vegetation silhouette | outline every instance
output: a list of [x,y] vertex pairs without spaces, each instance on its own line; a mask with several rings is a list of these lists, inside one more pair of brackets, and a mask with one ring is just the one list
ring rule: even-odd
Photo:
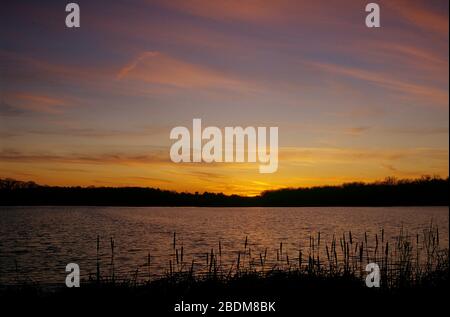
[[229,207],[259,207],[268,206],[273,207],[318,206],[446,206],[450,203],[448,198],[449,178],[423,176],[417,179],[396,179],[391,177],[384,180],[371,183],[354,182],[336,186],[321,186],[305,188],[290,188],[266,191],[255,197],[250,197],[235,195],[226,195],[222,193],[191,193],[163,190],[156,188],[134,187],[68,187],[39,185],[33,182],[26,182],[9,179],[0,179],[0,205],[72,205],[107,206],[206,206]]
[[[197,254],[185,258],[183,244],[177,243],[174,235],[173,249],[169,251],[171,255],[165,275],[151,276],[152,267],[150,253],[145,261],[136,261],[136,270],[126,270],[125,275],[117,274],[114,269],[115,243],[111,237],[111,262],[99,259],[99,253],[107,254],[99,248],[99,235],[96,240],[97,248],[96,268],[86,278],[82,279],[80,288],[67,288],[63,283],[49,288],[25,276],[18,275],[16,283],[0,287],[0,296],[3,306],[26,307],[45,309],[46,313],[57,304],[64,304],[58,310],[58,317],[68,303],[73,303],[71,310],[81,308],[82,312],[98,309],[102,317],[123,308],[127,316],[151,309],[151,315],[163,316],[180,314],[174,308],[179,303],[209,303],[208,316],[222,315],[220,302],[238,303],[238,309],[242,308],[241,302],[246,302],[247,307],[263,307],[259,305],[250,306],[249,302],[272,302],[275,310],[270,312],[271,316],[296,316],[308,306],[327,315],[359,316],[370,307],[378,315],[382,312],[417,313],[418,309],[423,310],[426,316],[440,313],[447,303],[449,263],[448,248],[440,247],[438,226],[431,225],[415,235],[402,230],[394,240],[384,239],[384,230],[375,235],[375,239],[369,238],[367,231],[359,238],[345,231],[340,238],[334,237],[332,241],[323,243],[321,253],[320,232],[310,235],[310,245],[299,249],[298,256],[285,252],[281,243],[274,259],[274,252],[257,254],[250,246],[247,235],[238,249],[235,261],[231,265],[222,263],[221,244],[206,254],[206,260]],[[379,287],[366,287],[366,265],[371,262],[379,264],[380,282]],[[138,278],[139,269],[143,272],[148,277]],[[263,312],[256,308],[253,312]]]

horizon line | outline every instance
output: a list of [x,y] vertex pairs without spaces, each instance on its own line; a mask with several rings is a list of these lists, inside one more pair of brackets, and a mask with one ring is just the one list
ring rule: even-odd
[[[338,188],[347,185],[355,184],[364,185],[398,185],[404,183],[408,183],[420,181],[428,181],[432,180],[449,181],[449,176],[443,177],[439,175],[427,175],[425,174],[420,177],[410,178],[398,178],[394,176],[386,176],[383,180],[365,181],[355,181],[345,182],[338,184],[327,184],[308,186],[291,186],[264,190],[254,195],[244,195],[236,193],[228,194],[223,192],[209,191],[181,191],[166,189],[160,187],[142,186],[103,186],[89,185],[85,186],[79,185],[53,185],[41,184],[31,180],[21,180],[7,177],[5,178],[0,177],[0,182],[8,181],[32,184],[39,187],[60,188],[84,188],[82,189],[97,188],[124,189],[130,188],[143,189],[150,189],[180,194],[187,194],[196,195],[211,194],[228,196],[251,197],[256,197],[260,196],[266,192],[273,192],[285,190],[291,190],[310,189],[330,187]],[[3,189],[1,186],[0,190]]]

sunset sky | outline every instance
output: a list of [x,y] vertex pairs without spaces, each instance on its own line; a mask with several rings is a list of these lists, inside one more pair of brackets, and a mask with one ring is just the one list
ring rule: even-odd
[[[412,178],[426,174],[447,177],[449,157],[449,55],[448,1],[414,1],[406,0],[376,1],[381,7],[381,28],[366,28],[364,6],[371,1],[237,0],[180,0],[76,1],[81,9],[81,29],[70,29],[65,26],[65,5],[71,1],[22,1],[1,2],[0,22],[0,176],[52,185],[115,186],[146,186],[181,191],[207,191],[253,195],[268,189],[379,180],[389,176]],[[201,118],[203,126],[279,126],[279,168],[275,174],[259,174],[258,163],[175,164],[169,160],[170,130],[177,125],[192,128],[192,118]]]

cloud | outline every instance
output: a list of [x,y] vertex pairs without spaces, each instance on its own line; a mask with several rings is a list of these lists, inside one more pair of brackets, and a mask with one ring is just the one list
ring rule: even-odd
[[22,115],[26,113],[27,112],[19,108],[13,106],[3,101],[1,101],[0,104],[0,116],[9,117]]
[[398,169],[392,165],[390,164],[382,164],[382,166],[391,172],[398,172]]
[[161,135],[167,135],[172,128],[168,126],[155,126],[145,127],[138,129],[122,129],[124,130],[116,129],[95,128],[89,127],[81,127],[69,126],[70,123],[56,121],[54,124],[59,126],[58,128],[36,129],[22,129],[21,134],[50,135],[67,136],[91,138],[128,138],[145,137]]
[[[189,15],[200,18],[218,21],[227,23],[230,22],[248,23],[262,25],[278,25],[295,23],[304,25],[307,23],[319,22],[324,24],[335,23],[339,23],[339,16],[348,11],[347,9],[353,5],[351,2],[333,1],[330,0],[325,3],[321,2],[304,0],[229,0],[221,1],[199,0],[173,0],[171,1],[157,1],[160,6]],[[155,1],[151,0],[147,3],[154,3]]]
[[43,81],[54,80],[55,77],[69,81],[73,81],[86,80],[91,78],[94,83],[96,78],[98,80],[99,69],[89,69],[86,67],[79,67],[71,66],[69,62],[64,64],[51,61],[52,62],[39,58],[32,57],[24,52],[18,53],[0,49],[0,64],[5,76],[8,76],[9,81],[17,79],[21,81],[26,81],[30,80],[33,82],[37,79]]
[[145,52],[140,55],[135,59],[133,60],[127,65],[122,68],[117,75],[117,79],[121,79],[128,75],[131,72],[143,61],[147,58],[151,57],[155,57],[160,53],[156,52],[150,51],[149,52]]
[[[442,69],[442,67],[446,67],[448,65],[448,61],[444,59],[442,52],[438,52],[434,51],[430,48],[424,49],[424,48],[397,42],[395,43],[386,41],[384,42],[374,42],[372,46],[374,52],[375,51],[377,53],[390,56],[392,58],[396,57],[400,60],[405,61],[405,58],[409,58],[411,62],[409,62],[415,66],[427,65],[431,65],[435,67],[439,67],[441,71],[446,69]],[[375,48],[379,48],[376,51]],[[371,52],[373,50],[368,50]]]
[[[448,5],[448,1],[443,1],[439,2],[429,1],[405,0],[399,0],[395,1],[387,1],[383,4],[390,8],[396,10],[397,14],[402,17],[411,24],[420,29],[428,31],[448,38],[449,26]],[[438,4],[444,6],[434,8],[432,4]]]
[[[222,164],[218,163],[212,164],[203,163],[195,164],[190,163],[182,164],[175,164],[171,162],[168,153],[162,150],[156,150],[146,153],[142,153],[126,154],[117,152],[99,153],[87,154],[89,153],[78,153],[56,154],[40,152],[28,152],[12,149],[3,149],[0,153],[0,161],[23,162],[31,162],[35,163],[46,162],[71,163],[92,164],[116,164],[120,165],[137,164],[168,164],[174,167],[185,167],[194,168],[189,172],[194,176],[220,178],[227,176],[219,172],[213,172],[206,170],[195,170],[195,168],[200,168],[204,169],[208,167],[214,168],[237,169],[241,168],[255,170],[255,164],[249,163]],[[426,158],[445,161],[448,160],[448,149],[438,148],[416,148],[394,149],[380,149],[362,148],[358,149],[346,148],[334,148],[330,147],[316,148],[282,147],[279,151],[279,163],[300,162],[308,162],[316,164],[330,162],[345,162],[350,163],[356,160],[364,161],[376,161],[380,162],[391,161],[396,161],[411,158]]]
[[449,132],[449,128],[447,127],[399,127],[395,128],[388,128],[383,130],[389,133],[404,134],[428,135],[441,134],[448,134]]
[[104,164],[123,165],[146,164],[160,164],[171,163],[168,153],[155,152],[149,153],[124,154],[122,153],[98,153],[88,154],[78,153],[56,154],[45,152],[28,152],[12,149],[3,149],[0,153],[0,161],[7,162],[43,163],[51,163],[86,164]]
[[371,128],[369,127],[352,127],[347,129],[346,129],[343,131],[347,134],[355,136],[360,135],[369,130]]
[[[82,65],[74,65],[69,62],[64,63],[58,62],[42,57],[38,58],[29,56],[25,52],[17,53],[0,49],[0,69],[2,72],[0,80],[7,80],[7,88],[3,92],[8,95],[20,94],[30,102],[52,103],[51,99],[65,99],[67,98],[54,97],[55,92],[59,93],[66,92],[68,100],[58,100],[67,103],[67,101],[80,103],[78,102],[84,98],[82,94],[75,95],[66,88],[76,88],[89,93],[93,96],[100,95],[114,96],[118,94],[130,92],[130,88],[119,85],[114,79],[115,72],[117,69],[117,65],[102,66]],[[33,97],[30,95],[37,95]],[[32,88],[26,89],[31,86]]]
[[433,101],[433,104],[436,104],[442,107],[448,108],[448,91],[428,85],[422,85],[394,78],[390,74],[377,71],[371,71],[355,67],[343,66],[334,64],[319,62],[305,62],[308,64],[328,74],[333,74],[355,79],[362,80],[372,83],[384,88],[399,92],[407,96],[421,97]]
[[[232,21],[259,22],[270,22],[283,21],[283,18],[286,19],[286,13],[289,13],[288,9],[292,7],[293,1],[279,0],[280,1],[252,0],[248,0],[244,1],[240,0],[215,1],[201,0],[175,0],[173,1],[161,1],[160,4],[169,8],[196,16],[206,18],[225,21],[227,20]],[[297,3],[302,2],[297,0]]]
[[147,183],[154,184],[171,184],[174,182],[168,179],[151,177],[135,176],[126,176],[106,177],[106,176],[101,179],[94,180],[95,183],[103,184],[107,184],[111,186],[118,186],[119,183],[121,187],[122,186],[136,186],[136,183],[143,184]]
[[144,52],[120,69],[117,75],[117,80],[126,80],[128,79],[140,81],[150,84],[167,86],[171,86],[177,88],[193,88],[206,89],[211,88],[220,89],[241,90],[256,89],[252,87],[248,83],[241,80],[204,66],[192,64],[159,52],[150,51]]
[[205,181],[209,181],[213,180],[217,181],[218,179],[223,180],[224,178],[227,179],[229,178],[225,175],[224,174],[215,172],[207,171],[192,170],[190,171],[189,172],[189,176],[190,175],[203,180]]
[[359,149],[345,148],[305,148],[285,147],[280,149],[279,162],[307,162],[316,164],[330,162],[344,162],[351,163],[358,159],[361,162],[373,162],[396,161],[404,159],[417,158],[425,158],[443,161],[448,160],[448,149],[438,148],[416,148],[394,149],[379,149],[363,148]]
[[29,93],[17,93],[12,96],[19,104],[20,108],[35,112],[51,114],[58,114],[63,112],[63,108],[67,106],[67,102],[65,100],[44,95],[33,94]]
[[[16,93],[12,94],[5,94],[7,98],[14,101],[15,106],[4,101],[0,102],[0,117],[20,117],[27,116],[36,113],[50,114],[54,115],[63,113],[63,109],[67,107],[68,103],[62,99],[50,97],[45,95],[40,95],[28,93]],[[14,134],[2,134],[0,137],[9,137],[24,134],[24,131],[15,131]]]

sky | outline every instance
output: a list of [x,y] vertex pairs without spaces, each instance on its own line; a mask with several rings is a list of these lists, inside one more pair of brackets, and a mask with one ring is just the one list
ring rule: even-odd
[[[367,1],[244,0],[240,1],[180,0],[77,1],[81,12],[81,28],[67,28],[65,24],[67,0],[41,1],[22,0],[2,2],[0,19],[0,177],[34,181],[41,184],[95,186],[146,186],[179,191],[218,192],[252,195],[271,189],[381,180],[386,177],[413,178],[428,175],[448,176],[449,148],[449,6],[448,1],[426,1],[404,0],[378,1],[381,12],[381,28],[367,28],[365,22]],[[277,173],[259,174],[258,163],[173,163],[170,159],[170,130],[178,125],[192,129],[193,118],[201,118],[203,126],[262,126],[279,128],[279,160]]]

